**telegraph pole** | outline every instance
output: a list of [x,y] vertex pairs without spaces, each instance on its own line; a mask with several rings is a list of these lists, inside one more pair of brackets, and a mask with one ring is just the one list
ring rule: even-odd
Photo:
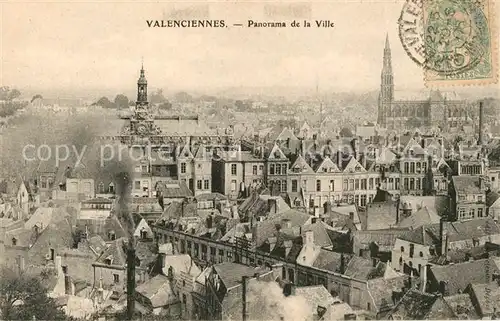
[[247,276],[243,276],[242,279],[242,319],[243,321],[247,321],[247,316],[248,318],[247,311],[247,282],[248,278]]

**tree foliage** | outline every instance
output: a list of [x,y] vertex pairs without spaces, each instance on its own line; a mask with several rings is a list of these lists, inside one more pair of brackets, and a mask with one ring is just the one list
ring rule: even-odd
[[164,110],[171,110],[172,108],[172,104],[170,102],[166,101],[167,102],[161,103],[158,107],[159,109]]
[[0,305],[1,315],[3,320],[30,320],[34,317],[38,320],[66,320],[68,319],[63,310],[58,308],[54,300],[47,295],[47,289],[44,288],[39,278],[35,278],[24,274],[18,274],[4,267],[0,273]]
[[122,94],[118,94],[115,98],[114,100],[114,104],[116,108],[121,109],[127,109],[129,104],[129,98]]
[[151,104],[161,104],[167,102],[167,100],[164,96],[163,91],[162,89],[157,89],[156,91],[151,94],[150,100]]
[[418,128],[422,126],[423,124],[421,120],[415,117],[412,117],[406,121],[406,127],[411,128]]
[[193,101],[193,97],[187,93],[185,92],[179,92],[175,94],[174,98],[176,102],[183,103],[189,103]]
[[104,108],[116,108],[116,105],[112,102],[106,97],[101,97],[99,100],[92,104],[94,106],[100,106]]
[[14,99],[18,98],[21,94],[21,93],[18,89],[7,87],[9,86],[4,86],[0,87],[0,100],[8,101],[12,101]]
[[353,137],[354,135],[351,129],[350,129],[346,127],[345,127],[340,130],[339,135],[342,137]]

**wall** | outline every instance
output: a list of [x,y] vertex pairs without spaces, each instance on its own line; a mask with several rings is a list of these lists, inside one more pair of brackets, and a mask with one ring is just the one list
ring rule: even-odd
[[[412,267],[418,270],[419,264],[423,268],[425,267],[431,257],[429,247],[419,244],[411,243],[407,241],[399,239],[396,240],[392,253],[391,266],[394,270],[402,272],[402,264],[400,267],[399,262],[400,258],[402,258],[403,262],[409,265],[411,261]],[[414,245],[413,257],[410,257],[410,244]],[[401,252],[401,247],[404,247],[404,252]],[[419,254],[422,253],[422,256]]]

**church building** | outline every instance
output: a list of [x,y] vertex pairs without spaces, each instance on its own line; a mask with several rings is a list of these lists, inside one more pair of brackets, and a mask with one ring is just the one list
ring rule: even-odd
[[438,128],[442,130],[447,130],[454,127],[458,127],[472,120],[475,114],[473,108],[467,101],[456,98],[454,94],[450,93],[444,93],[437,90],[433,90],[417,95],[412,94],[408,96],[401,92],[395,92],[394,77],[392,66],[391,50],[388,37],[387,35],[384,50],[380,92],[378,100],[378,118],[377,122],[380,127],[396,130],[404,130],[419,127]]

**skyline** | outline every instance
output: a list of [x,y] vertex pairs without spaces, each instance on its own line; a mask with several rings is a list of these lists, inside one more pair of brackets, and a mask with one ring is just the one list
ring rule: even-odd
[[[296,21],[326,19],[335,22],[335,28],[259,28],[233,27],[234,23],[245,23],[248,18],[257,21],[292,21],[290,14],[270,18],[265,8],[276,4],[251,2],[241,3],[143,3],[5,3],[2,7],[2,46],[1,83],[8,86],[38,90],[53,90],[69,88],[84,90],[106,90],[121,91],[133,89],[143,59],[149,82],[152,88],[161,88],[168,91],[211,91],[237,87],[283,87],[314,88],[318,85],[321,91],[373,91],[379,89],[384,44],[387,33],[390,41],[396,90],[417,90],[425,88],[422,71],[405,53],[399,40],[397,23],[404,1],[360,3],[345,2],[293,4],[302,8],[295,16]],[[172,19],[224,19],[230,27],[219,29],[148,28],[146,20]]]

